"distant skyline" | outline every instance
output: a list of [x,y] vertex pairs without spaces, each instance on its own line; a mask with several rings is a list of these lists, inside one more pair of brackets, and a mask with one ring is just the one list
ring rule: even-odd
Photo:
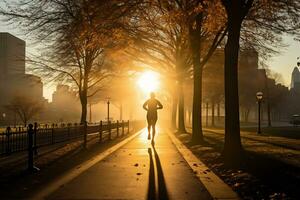
[[282,84],[286,85],[286,86],[290,87],[291,81],[291,75],[293,70],[297,63],[297,57],[300,57],[300,43],[299,41],[295,41],[293,37],[287,36],[284,37],[284,42],[288,47],[279,51],[281,51],[279,55],[275,55],[267,61],[267,63],[270,67],[270,69],[282,75],[283,80]]
[[[294,40],[293,37],[287,36],[284,37],[284,43],[288,46],[284,49],[281,49],[280,55],[276,55],[272,57],[266,62],[270,69],[282,75],[283,80],[280,83],[288,87],[290,87],[291,79],[291,75],[293,70],[296,65],[297,61],[297,57],[300,57],[300,42]],[[21,39],[26,41],[27,49],[26,47],[26,52],[30,51],[34,51],[34,48],[30,45],[29,38],[28,38],[18,30],[6,25],[1,22],[0,27],[0,32],[8,32],[20,38]],[[53,93],[55,89],[55,85],[50,84],[44,84],[44,89],[43,93],[44,97],[50,101],[52,100],[52,93]]]

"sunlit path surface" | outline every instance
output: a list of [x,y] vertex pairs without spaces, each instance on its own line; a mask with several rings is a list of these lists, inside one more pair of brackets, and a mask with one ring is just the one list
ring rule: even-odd
[[198,199],[210,199],[210,196],[200,181],[195,176],[170,140],[169,136],[165,133],[163,129],[158,129],[158,133],[156,139],[155,147],[153,148],[147,138],[147,131],[144,132],[121,148],[93,166],[71,181],[53,193],[49,195],[47,199],[181,199]]

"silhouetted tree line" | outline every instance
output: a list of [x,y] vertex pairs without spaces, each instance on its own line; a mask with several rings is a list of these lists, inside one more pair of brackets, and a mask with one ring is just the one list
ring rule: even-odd
[[[258,69],[258,56],[256,52],[252,50],[247,50],[242,52],[239,58],[239,69],[238,73],[239,81],[239,89],[240,121],[247,123],[250,122],[256,122],[258,114],[257,111],[257,106],[256,93],[259,91],[263,92],[263,98],[262,111],[263,120],[266,120],[268,125],[272,127],[272,121],[288,121],[293,114],[299,113],[299,109],[297,109],[297,105],[294,101],[298,99],[296,90],[289,90],[288,87],[284,86],[279,83],[280,79],[279,75],[267,69]],[[223,67],[224,63],[224,55],[222,50],[217,50],[214,54],[212,58],[207,64],[208,67],[204,70],[203,87],[203,109],[206,109],[206,102],[208,104],[210,123],[211,127],[216,125],[223,126],[224,92],[223,83],[224,71]],[[222,117],[220,117],[220,111],[222,111]]]

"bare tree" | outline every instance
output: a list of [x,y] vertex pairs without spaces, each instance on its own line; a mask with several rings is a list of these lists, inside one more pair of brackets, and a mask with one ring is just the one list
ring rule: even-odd
[[116,66],[108,55],[126,43],[123,32],[126,28],[127,17],[132,11],[139,1],[119,0],[107,0],[103,1],[89,0],[84,1],[80,0],[69,1],[67,0],[21,0],[21,1],[9,4],[9,10],[3,10],[0,12],[6,16],[6,20],[10,23],[17,23],[28,34],[34,37],[37,41],[44,42],[43,52],[43,56],[39,56],[39,59],[30,59],[31,63],[43,68],[42,73],[53,80],[68,83],[72,83],[78,90],[78,96],[80,100],[82,108],[81,119],[82,123],[86,121],[88,97],[91,97],[102,89],[105,82],[112,74],[112,69]]
[[18,115],[24,124],[25,128],[26,127],[29,120],[30,120],[36,115],[43,109],[43,107],[41,103],[33,100],[27,97],[20,96],[16,96],[11,100],[10,104],[5,106],[6,108],[7,109],[13,112],[17,115]]

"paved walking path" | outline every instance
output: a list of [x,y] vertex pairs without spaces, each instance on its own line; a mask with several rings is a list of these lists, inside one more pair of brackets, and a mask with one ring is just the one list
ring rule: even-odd
[[154,148],[147,139],[147,133],[145,131],[123,146],[111,154],[95,164],[55,191],[48,195],[47,199],[165,199],[177,199],[182,200],[186,199],[190,200],[211,199],[211,196],[173,144],[170,139],[167,133],[162,130],[158,130]]

